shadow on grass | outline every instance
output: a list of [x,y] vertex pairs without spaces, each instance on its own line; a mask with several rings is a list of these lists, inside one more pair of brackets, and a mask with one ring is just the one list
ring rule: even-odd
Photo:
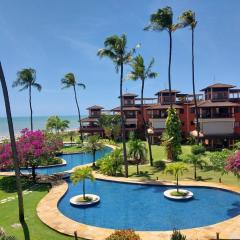
[[[16,187],[16,183],[15,176],[6,176],[8,177],[4,177],[0,178],[0,190],[1,190],[7,193],[14,193],[17,191]],[[36,191],[47,191],[45,190],[50,187],[49,186],[48,184],[35,184],[27,177],[21,177],[22,190],[30,189]]]

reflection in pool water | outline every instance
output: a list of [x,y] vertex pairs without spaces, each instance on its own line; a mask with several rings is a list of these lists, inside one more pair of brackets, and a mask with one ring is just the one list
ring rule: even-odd
[[129,229],[151,231],[172,230],[173,228],[180,229],[199,227],[214,224],[228,219],[240,214],[240,195],[232,192],[213,188],[201,187],[184,187],[194,193],[194,199],[189,201],[174,201],[164,198],[163,192],[172,187],[164,186],[158,186],[120,183],[107,181],[98,180],[93,183],[87,181],[86,188],[88,193],[98,194],[101,198],[101,202],[95,206],[87,208],[82,208],[71,206],[68,200],[73,196],[81,193],[81,183],[75,186],[68,180],[69,188],[66,194],[59,202],[58,206],[60,211],[66,216],[76,221],[90,225],[107,228],[120,229]]

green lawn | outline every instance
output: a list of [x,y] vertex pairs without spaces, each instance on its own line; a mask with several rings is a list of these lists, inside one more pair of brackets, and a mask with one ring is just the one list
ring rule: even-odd
[[[27,181],[23,181],[25,190],[28,189],[32,190],[32,192],[24,195],[24,203],[26,224],[25,231],[28,237],[24,238],[23,230],[21,226],[13,227],[11,225],[18,223],[18,215],[17,198],[11,201],[0,205],[0,211],[1,215],[0,220],[0,227],[3,227],[6,232],[10,235],[16,236],[18,240],[28,239],[35,240],[49,239],[54,240],[62,240],[73,239],[73,237],[69,237],[61,234],[49,228],[44,224],[40,221],[36,213],[36,208],[38,203],[47,193],[50,186],[45,184],[37,185],[33,185]],[[14,177],[0,177],[0,200],[4,199],[11,196],[16,196]]]
[[64,153],[68,153],[83,152],[84,150],[84,149],[78,146],[74,145],[72,146],[67,146],[63,147],[61,151]]

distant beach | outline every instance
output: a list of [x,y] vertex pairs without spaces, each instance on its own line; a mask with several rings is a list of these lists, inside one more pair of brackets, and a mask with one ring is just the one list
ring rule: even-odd
[[[30,117],[14,117],[13,119],[15,134],[19,134],[21,130],[25,128],[29,128],[30,130]],[[33,116],[33,121],[34,129],[38,129],[42,130],[46,128],[46,122],[49,116],[35,116],[34,118]],[[4,117],[0,117],[0,137],[8,137],[9,135],[8,130],[7,119]],[[70,129],[76,129],[79,127],[78,118],[77,116],[59,116],[61,119],[68,120],[70,121],[69,128]]]

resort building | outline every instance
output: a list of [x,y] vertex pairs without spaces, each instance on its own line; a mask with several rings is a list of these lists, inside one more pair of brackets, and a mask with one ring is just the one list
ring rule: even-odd
[[[123,108],[125,119],[125,124],[126,132],[135,131],[141,136],[143,133],[143,128],[142,115],[143,113],[147,124],[149,133],[153,143],[159,142],[162,134],[165,128],[165,124],[167,116],[167,110],[170,106],[171,100],[177,112],[182,123],[181,129],[183,138],[186,138],[191,136],[196,137],[196,128],[195,109],[192,94],[181,93],[180,91],[172,90],[170,95],[169,89],[165,89],[157,92],[153,98],[144,98],[144,105],[142,110],[141,107],[141,100],[135,93],[127,93],[123,94]],[[240,89],[237,89],[232,85],[217,83],[218,84],[210,85],[200,91],[204,92],[196,95],[199,115],[200,131],[200,136],[203,143],[208,149],[214,149],[232,146],[236,140],[240,138]],[[97,133],[103,136],[105,131],[99,126],[98,120],[102,112],[103,107],[97,106],[92,107],[88,108],[89,112],[88,118],[82,119],[83,126],[82,131],[90,134]],[[114,114],[120,114],[120,106],[119,106],[109,110]]]

